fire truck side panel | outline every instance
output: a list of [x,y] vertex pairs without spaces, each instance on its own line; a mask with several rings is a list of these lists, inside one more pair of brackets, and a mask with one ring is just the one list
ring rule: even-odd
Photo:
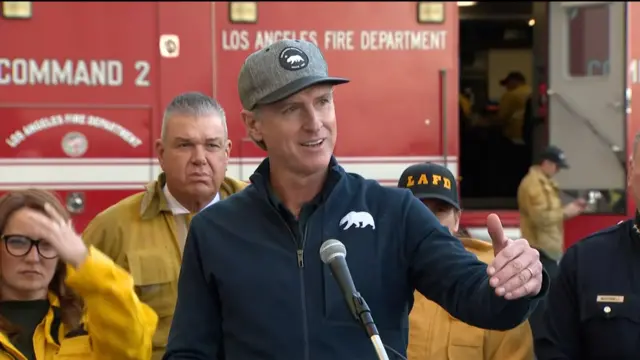
[[[302,38],[316,43],[323,51],[329,66],[329,74],[349,78],[351,83],[336,87],[336,108],[339,132],[336,155],[347,169],[381,181],[388,185],[395,185],[402,170],[410,163],[429,160],[443,162],[443,145],[447,146],[449,166],[457,171],[458,135],[457,117],[458,59],[458,23],[456,3],[445,4],[445,22],[441,24],[418,24],[416,3],[373,2],[257,3],[258,21],[254,24],[231,24],[228,2],[215,2],[215,10],[217,95],[228,111],[229,131],[240,162],[236,176],[246,179],[264,155],[247,137],[239,115],[241,107],[237,93],[238,74],[245,57],[254,51],[280,38]],[[447,123],[445,128],[447,141],[443,142],[442,112],[443,90],[445,95]],[[445,86],[441,85],[440,69],[446,71]]]
[[[154,104],[156,100],[156,88],[150,85],[157,73],[157,5],[153,3],[134,2],[113,4],[85,2],[47,3],[33,3],[33,18],[24,20],[1,19],[2,29],[0,36],[4,50],[1,57],[0,98],[4,104],[28,104],[32,106],[43,104],[106,104],[113,105]],[[82,67],[87,68],[88,76],[83,76]]]
[[[236,84],[238,71],[245,56],[256,49],[256,38],[259,32],[264,44],[283,36],[298,37],[315,35],[315,40],[324,51],[333,74],[350,78],[352,83],[339,87],[336,94],[340,133],[336,153],[347,169],[392,186],[405,166],[420,161],[444,162],[457,173],[458,135],[457,115],[458,51],[458,18],[455,3],[444,5],[444,23],[418,24],[416,3],[305,3],[258,3],[258,24],[230,24],[228,3],[123,3],[111,4],[66,2],[53,4],[33,3],[33,18],[25,20],[0,20],[3,29],[0,38],[7,50],[0,59],[0,109],[9,120],[0,128],[5,140],[0,153],[0,191],[30,185],[57,190],[72,209],[79,209],[74,219],[80,230],[98,211],[139,190],[159,172],[154,153],[154,141],[159,135],[163,108],[176,94],[186,91],[199,91],[216,96],[227,110],[230,136],[234,143],[228,174],[246,180],[263,155],[246,137],[240,118]],[[305,19],[296,15],[300,10],[314,15]],[[232,33],[241,35],[240,42],[232,43]],[[168,37],[175,41],[171,44],[159,41]],[[244,31],[249,42],[243,46]],[[360,14],[354,22],[353,13]]]
[[[176,95],[188,91],[198,91],[211,96],[216,96],[215,82],[214,41],[212,30],[213,26],[213,2],[157,2],[158,12],[158,33],[153,40],[155,54],[158,54],[159,36],[164,35],[177,35],[180,43],[179,56],[172,58],[159,57],[158,96],[158,107],[157,126],[154,130],[154,137],[158,137],[160,133],[161,118],[163,109]],[[224,108],[229,107],[223,102]],[[228,91],[223,88],[221,91]]]
[[[78,211],[73,215],[76,226],[80,231],[100,211],[129,195],[143,190],[143,186],[155,177],[159,170],[155,161],[154,140],[159,137],[163,107],[179,92],[198,91],[212,95],[214,82],[211,7],[209,3],[67,3],[33,3],[33,18],[25,20],[0,19],[0,39],[6,51],[0,55],[0,115],[4,120],[0,130],[4,141],[0,149],[0,190],[29,186],[41,187],[57,191],[69,208]],[[160,57],[160,35],[177,35],[180,42],[179,55],[174,57]]]

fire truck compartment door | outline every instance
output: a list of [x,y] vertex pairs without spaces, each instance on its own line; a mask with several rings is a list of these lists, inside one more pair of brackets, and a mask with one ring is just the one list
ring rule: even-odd
[[549,123],[550,143],[564,149],[570,169],[561,171],[556,177],[562,189],[569,190],[607,189],[621,189],[625,188],[626,119],[625,78],[626,74],[625,41],[626,2],[549,2]]
[[[0,105],[0,118],[4,119],[0,132],[5,143],[0,148],[0,189],[29,186],[72,191],[130,189],[142,189],[152,178],[153,162],[149,159],[154,156],[150,129],[152,108],[144,106],[70,106],[40,105],[6,106]],[[95,199],[86,197],[87,204]]]

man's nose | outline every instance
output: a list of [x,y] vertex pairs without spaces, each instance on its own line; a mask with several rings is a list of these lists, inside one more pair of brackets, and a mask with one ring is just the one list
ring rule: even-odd
[[192,152],[191,160],[194,164],[199,165],[206,163],[206,151],[205,146],[201,145],[197,145]]
[[304,127],[307,130],[312,132],[316,132],[320,130],[323,126],[322,117],[316,110],[312,108],[307,112],[308,114]]

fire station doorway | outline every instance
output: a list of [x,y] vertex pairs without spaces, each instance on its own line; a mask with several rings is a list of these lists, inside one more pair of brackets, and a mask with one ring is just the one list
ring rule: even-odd
[[[626,4],[614,2],[477,2],[474,7],[460,8],[460,157],[461,195],[465,209],[517,210],[517,187],[530,166],[538,161],[537,154],[550,143],[564,149],[571,168],[557,175],[566,202],[579,196],[589,201],[588,211],[592,213],[619,213],[625,211],[626,197],[625,193],[626,115],[627,102],[625,98],[626,58]],[[509,110],[509,116],[517,115],[522,118],[520,139],[516,141],[501,126],[505,112],[500,110],[502,97],[506,90],[503,85],[509,74],[519,74],[531,91],[525,107]]]
[[[519,76],[527,88],[533,88],[537,77],[534,73],[534,32],[539,20],[533,17],[534,2],[477,2],[470,6],[459,7],[460,25],[460,92],[459,97],[461,198],[464,208],[468,210],[500,210],[517,208],[516,194],[518,185],[532,161],[532,153],[530,141],[524,144],[522,139],[512,139],[506,130],[509,119],[502,114],[519,112],[521,117],[526,108],[507,109],[508,104],[500,102],[507,89],[505,81],[510,74]],[[544,24],[547,19],[541,19]]]

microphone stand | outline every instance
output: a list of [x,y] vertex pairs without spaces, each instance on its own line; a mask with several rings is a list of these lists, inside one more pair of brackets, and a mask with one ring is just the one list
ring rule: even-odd
[[356,291],[352,296],[351,300],[354,307],[356,318],[364,328],[372,343],[377,354],[378,360],[389,360],[388,354],[387,354],[378,332],[377,328],[373,320],[370,309],[362,296]]

